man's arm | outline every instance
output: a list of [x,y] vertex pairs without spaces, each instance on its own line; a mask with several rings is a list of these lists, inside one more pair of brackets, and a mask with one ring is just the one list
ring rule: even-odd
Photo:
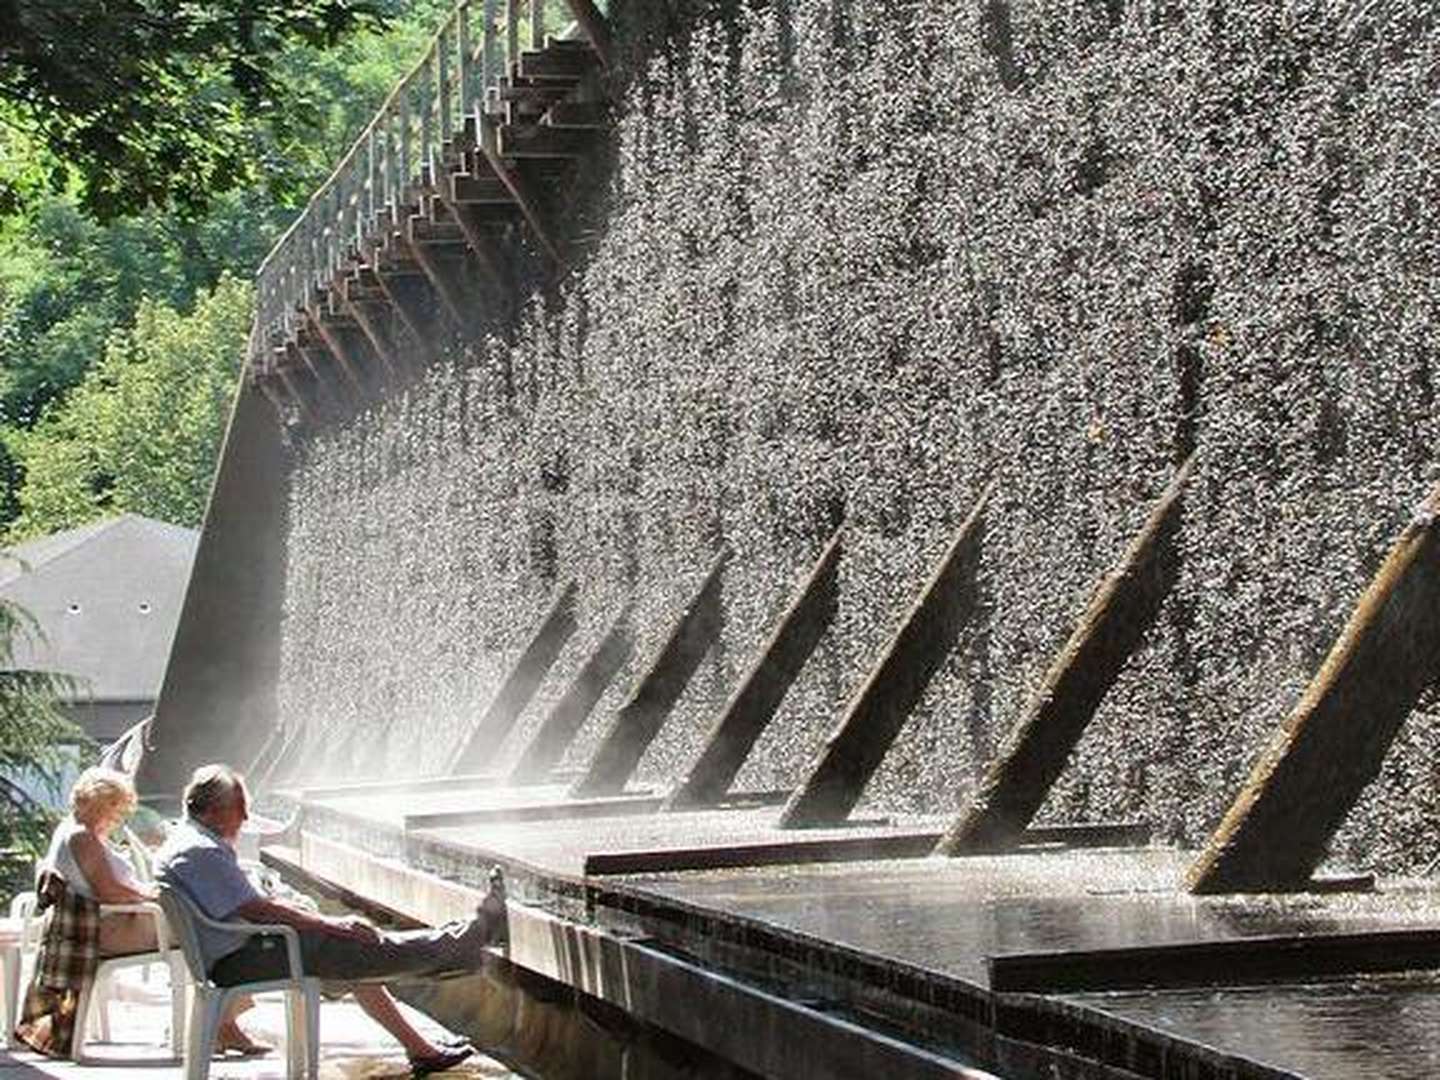
[[319,915],[283,901],[256,896],[237,907],[227,918],[237,918],[256,923],[288,925],[302,932],[311,932],[363,942],[379,941],[379,934],[374,926],[356,917],[331,918]]

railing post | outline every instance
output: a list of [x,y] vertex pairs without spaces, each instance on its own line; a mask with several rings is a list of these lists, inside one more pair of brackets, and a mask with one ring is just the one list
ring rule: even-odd
[[469,116],[473,99],[472,66],[470,51],[470,33],[469,29],[470,11],[469,2],[464,2],[457,9],[457,39],[456,46],[460,95],[460,114],[462,123]]
[[436,152],[432,160],[437,173],[443,157],[442,146],[453,134],[450,85],[448,28],[442,28],[436,40],[435,73],[438,129],[437,136]]
[[[429,160],[432,143],[434,96],[430,92],[429,82],[433,79],[433,62],[425,65],[420,98],[422,103],[421,120],[421,143],[419,160],[422,165]],[[427,57],[427,61],[432,61],[434,57]]]
[[412,88],[408,78],[402,87],[399,99],[399,125],[400,129],[398,175],[395,193],[395,212],[398,221],[401,208],[406,202],[406,189],[412,174],[411,162],[413,158],[412,149],[412,122],[410,104]]
[[350,260],[351,251],[358,252],[362,249],[367,228],[367,222],[373,197],[373,182],[375,163],[372,127],[370,137],[369,158],[362,163],[358,154],[354,166],[354,177],[352,200],[352,215],[347,242],[341,247],[338,270],[346,267]]
[[482,65],[481,69],[482,97],[497,83],[502,73],[498,68],[496,52],[496,29],[499,0],[484,0],[481,51]]
[[519,60],[519,8],[522,0],[506,0],[506,74],[512,74]]
[[367,192],[364,221],[356,236],[357,244],[363,243],[364,231],[374,220],[379,200],[380,190],[380,158],[376,149],[377,130],[378,124],[372,122],[367,135],[368,173]]
[[334,238],[331,247],[331,256],[326,268],[322,285],[330,281],[340,265],[345,247],[351,234],[353,213],[355,204],[355,177],[352,163],[347,163],[336,180],[336,196],[338,204],[335,219]]
[[399,155],[401,102],[404,88],[402,84],[386,115],[385,166],[385,183],[383,208],[388,209],[398,206],[401,179]]

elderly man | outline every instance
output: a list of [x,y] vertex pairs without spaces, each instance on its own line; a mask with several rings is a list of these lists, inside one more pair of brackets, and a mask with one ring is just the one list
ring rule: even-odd
[[[197,768],[184,794],[185,818],[171,833],[158,857],[157,879],[180,891],[211,919],[289,925],[299,932],[304,972],[350,989],[360,1006],[403,1045],[416,1075],[448,1070],[475,1052],[469,1045],[440,1047],[430,1042],[405,1019],[380,981],[476,969],[481,965],[483,947],[504,932],[504,903],[486,903],[473,920],[432,930],[387,933],[356,917],[325,917],[258,892],[238,864],[234,844],[248,815],[248,796],[242,777],[225,765],[215,764]],[[277,935],[249,935],[198,927],[200,943],[211,979],[222,986],[286,976],[288,972],[285,947]]]

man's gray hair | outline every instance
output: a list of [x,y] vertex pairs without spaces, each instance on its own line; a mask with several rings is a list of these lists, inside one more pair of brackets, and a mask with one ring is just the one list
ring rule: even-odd
[[245,787],[243,777],[228,765],[216,763],[201,766],[195,770],[183,794],[184,809],[187,817],[203,821],[215,810],[229,805]]

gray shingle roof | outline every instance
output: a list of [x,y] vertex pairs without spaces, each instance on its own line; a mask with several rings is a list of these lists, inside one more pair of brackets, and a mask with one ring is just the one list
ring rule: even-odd
[[199,537],[198,531],[128,514],[4,549],[12,558],[0,558],[0,596],[19,604],[36,619],[46,640],[17,644],[15,666],[61,671],[83,681],[75,697],[99,701],[148,701],[157,697]]

